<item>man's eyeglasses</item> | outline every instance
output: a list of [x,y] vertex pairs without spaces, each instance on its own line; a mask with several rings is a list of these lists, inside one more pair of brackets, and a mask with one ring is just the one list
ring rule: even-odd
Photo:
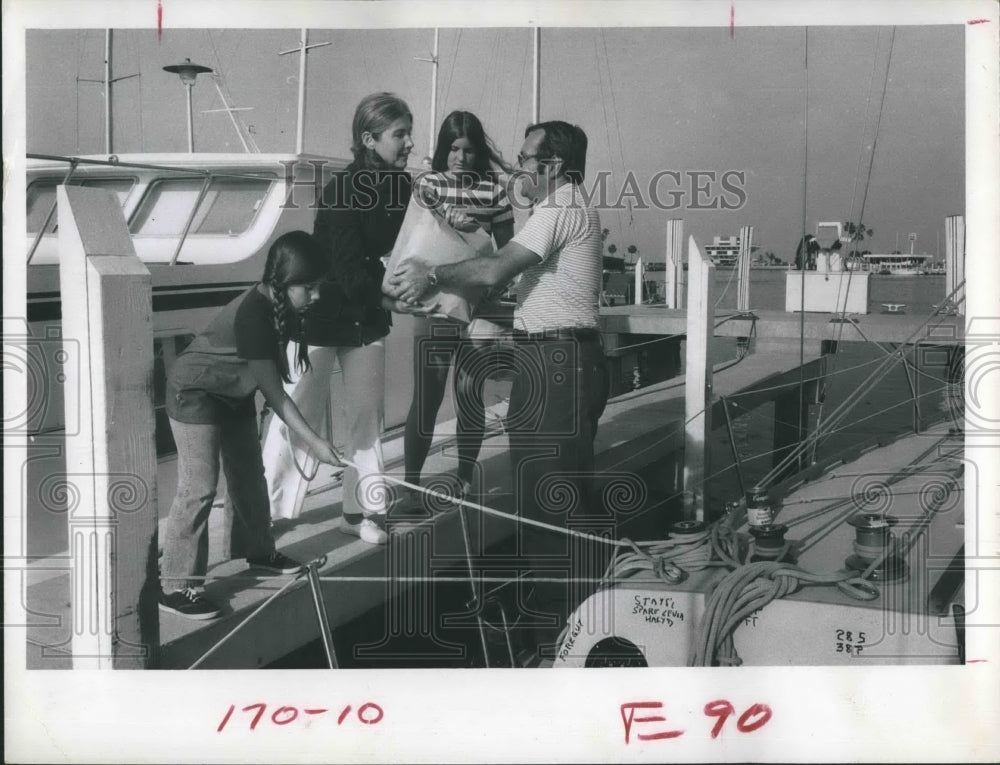
[[526,155],[520,152],[517,157],[517,162],[519,167],[523,167],[528,160],[537,158],[540,155],[534,154]]

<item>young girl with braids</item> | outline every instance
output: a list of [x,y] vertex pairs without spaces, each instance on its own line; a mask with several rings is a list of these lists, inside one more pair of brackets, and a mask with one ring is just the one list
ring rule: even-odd
[[[330,443],[316,434],[284,391],[281,383],[289,381],[288,341],[300,331],[300,313],[318,298],[320,282],[328,270],[327,257],[311,234],[297,230],[280,236],[269,249],[261,282],[224,307],[204,331],[198,335],[176,361],[167,381],[166,409],[178,452],[178,488],[168,517],[161,569],[160,609],[194,619],[213,619],[222,611],[202,596],[201,587],[208,565],[208,519],[214,500],[221,466],[224,471],[233,512],[231,556],[244,557],[252,568],[277,574],[295,574],[303,565],[276,551],[270,525],[270,509],[256,421],[255,394],[260,389],[273,412],[327,464],[342,465],[340,456]],[[295,366],[309,367],[303,347]]]

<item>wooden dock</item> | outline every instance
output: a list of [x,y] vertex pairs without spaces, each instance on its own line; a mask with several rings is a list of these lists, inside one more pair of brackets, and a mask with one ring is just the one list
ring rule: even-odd
[[[465,554],[457,512],[445,512],[394,537],[385,548],[368,545],[339,531],[341,490],[337,486],[310,495],[302,516],[293,523],[277,527],[279,548],[304,561],[326,557],[321,570],[323,593],[333,631],[373,608],[392,607],[398,596],[422,584],[403,580],[407,577],[462,574]],[[684,444],[684,378],[654,385],[610,401],[599,427],[596,444],[598,473],[636,471],[678,450]],[[288,577],[259,577],[248,571],[243,561],[224,561],[221,546],[222,507],[213,512],[211,558],[206,594],[227,608],[223,617],[206,624],[160,613],[160,647],[156,667],[188,668],[289,581]],[[206,668],[253,668],[267,665],[319,638],[318,621],[308,585],[304,577],[271,603],[199,666]],[[28,632],[28,666],[35,668],[66,668],[72,665],[69,650],[72,623],[69,571],[48,570],[29,574],[25,595],[29,611],[40,616]],[[759,393],[741,400],[747,408],[773,399],[776,388],[798,385],[798,352],[752,354],[714,375],[715,408],[725,395]],[[481,503],[505,512],[513,512],[506,437],[497,432],[483,444],[481,481]],[[512,523],[492,516],[483,521],[471,509],[468,514],[474,556],[513,533]],[[442,433],[427,465],[426,476],[452,471],[455,464],[447,433]],[[402,436],[388,439],[385,448],[390,473],[401,476]],[[823,364],[818,354],[806,358],[810,365]],[[321,472],[315,483],[329,482],[329,472]]]
[[[848,314],[845,322],[837,315],[826,313],[792,313],[775,310],[752,310],[748,312],[722,311],[716,312],[714,334],[718,337],[747,337],[755,335],[761,343],[798,343],[801,336],[809,346],[816,346],[825,341],[860,342],[873,341],[885,344],[905,344],[928,343],[938,345],[960,344],[964,341],[965,317],[960,315],[936,315],[921,329],[928,316],[911,313]],[[686,331],[686,311],[682,309],[668,309],[661,305],[644,305],[603,308],[601,312],[602,328],[605,333],[666,335],[682,336]]]

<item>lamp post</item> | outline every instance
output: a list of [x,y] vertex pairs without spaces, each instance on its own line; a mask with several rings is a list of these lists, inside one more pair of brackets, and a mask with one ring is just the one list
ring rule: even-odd
[[188,149],[190,153],[194,152],[193,112],[192,107],[192,91],[198,74],[214,72],[211,68],[192,63],[188,57],[183,63],[163,67],[164,71],[178,74],[187,91],[187,114],[188,136]]

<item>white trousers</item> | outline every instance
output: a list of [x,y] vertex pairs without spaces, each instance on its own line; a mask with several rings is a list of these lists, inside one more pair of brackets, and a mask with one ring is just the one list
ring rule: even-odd
[[[345,468],[343,490],[343,514],[370,514],[386,512],[386,492],[381,436],[384,420],[385,340],[379,340],[362,347],[309,347],[311,369],[284,388],[311,427],[324,438],[330,438],[330,420],[331,378],[338,360],[342,371],[346,433],[334,439],[333,444],[343,443],[343,455],[357,466]],[[278,417],[272,417],[264,440],[263,457],[271,507],[271,518],[296,518],[300,513],[308,485],[308,478],[315,474],[319,462]],[[290,368],[294,369],[295,343],[289,343]]]

